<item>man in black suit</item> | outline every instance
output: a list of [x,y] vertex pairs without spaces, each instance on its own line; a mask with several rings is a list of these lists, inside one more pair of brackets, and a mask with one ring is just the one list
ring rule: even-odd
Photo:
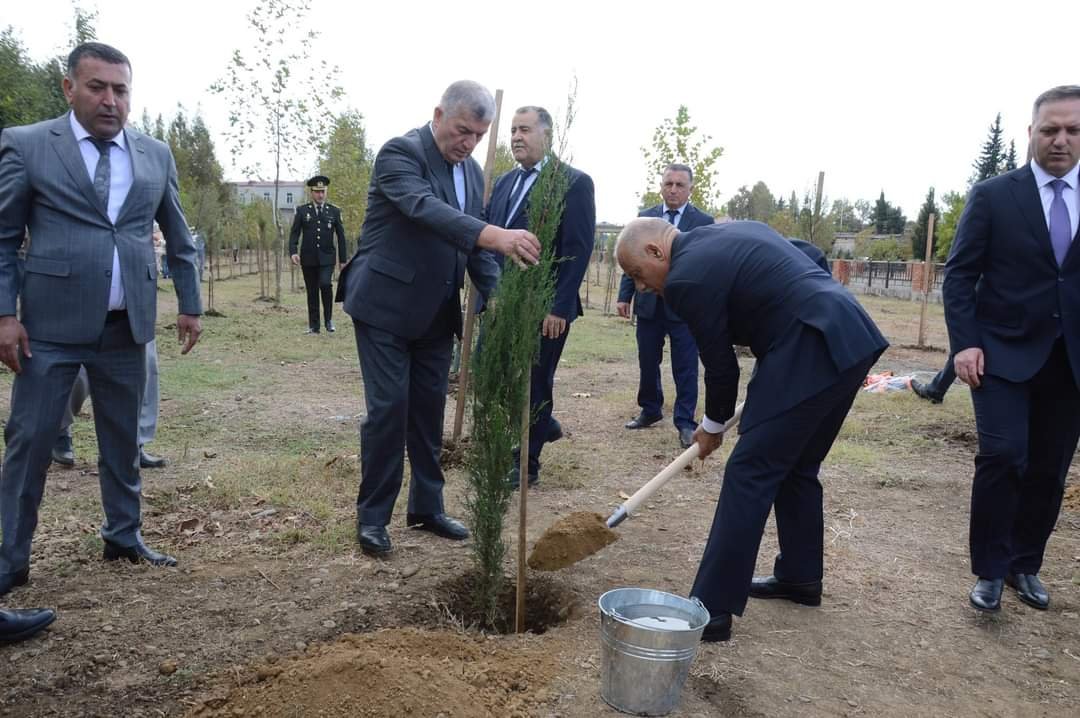
[[56,614],[52,609],[0,609],[0,643],[12,643],[25,640],[35,635],[48,626],[55,620]]
[[[332,319],[333,294],[331,285],[334,268],[346,261],[346,239],[340,209],[326,201],[329,178],[318,174],[306,182],[313,201],[297,207],[290,233],[289,249],[292,263],[301,267],[307,295],[308,319],[309,323],[308,334],[320,334],[319,301],[321,295],[324,321],[327,331],[333,333],[335,329]],[[337,238],[336,249],[334,240],[335,234]]]
[[540,247],[534,235],[522,229],[507,230],[481,221],[483,184],[481,168],[470,155],[489,127],[496,107],[489,91],[473,81],[458,81],[447,87],[430,123],[388,141],[376,157],[358,249],[339,278],[339,293],[343,289],[344,309],[353,319],[364,388],[367,415],[361,427],[361,481],[358,498],[358,541],[363,551],[380,556],[392,550],[387,528],[402,481],[404,450],[408,451],[412,473],[406,524],[452,539],[468,538],[467,528],[443,512],[443,475],[439,465],[444,411],[453,336],[462,328],[460,297],[465,269],[485,296],[496,284],[499,268],[481,249],[493,250],[525,265],[536,264]]
[[[540,455],[545,443],[560,438],[562,434],[552,416],[554,376],[572,323],[583,311],[578,291],[587,269],[595,234],[594,184],[589,176],[567,164],[560,168],[568,174],[563,216],[556,234],[554,252],[555,296],[549,313],[542,322],[540,352],[531,374],[530,405],[535,420],[530,430],[527,460],[528,484],[534,485],[539,482]],[[528,229],[529,193],[548,158],[552,137],[552,118],[546,109],[535,105],[518,108],[513,118],[511,130],[511,150],[520,167],[505,174],[496,182],[488,207],[487,218],[496,225],[512,229]],[[510,481],[518,482],[520,456],[515,454],[515,468]]]
[[[822,488],[818,472],[866,375],[888,344],[858,302],[808,255],[762,223],[734,222],[680,232],[662,219],[642,218],[631,221],[620,235],[616,257],[639,291],[655,291],[690,327],[705,367],[706,413],[693,435],[703,459],[720,446],[722,422],[734,415],[740,370],[733,344],[749,346],[758,362],[748,388],[738,441],[727,463],[716,515],[692,591],[713,615],[702,640],[728,640],[733,614],[741,615],[748,597],[788,599],[806,605],[820,605],[823,564]],[[770,508],[775,511],[780,548],[771,577],[752,578],[758,549]]]
[[1080,434],[1080,252],[1075,247],[1080,213],[1077,163],[1080,156],[1080,85],[1049,89],[1035,101],[1029,134],[1031,161],[1025,166],[979,183],[971,191],[947,261],[943,292],[946,318],[957,377],[970,386],[979,438],[971,500],[970,541],[972,572],[979,578],[968,596],[973,607],[985,611],[999,611],[1004,582],[1015,588],[1020,600],[1038,609],[1047,609],[1050,596],[1038,576],[1047,542],[1059,514],[1067,474]]
[[[616,309],[620,316],[629,319],[633,299],[633,313],[637,316],[636,333],[640,375],[637,399],[640,409],[639,415],[625,424],[626,429],[644,428],[661,421],[664,400],[660,370],[665,338],[669,338],[671,349],[671,367],[676,389],[676,397],[673,409],[673,420],[683,447],[689,447],[696,424],[695,417],[698,395],[698,351],[692,335],[685,322],[676,315],[660,296],[647,292],[636,292],[632,278],[624,274],[621,280]],[[689,198],[693,188],[693,170],[685,164],[669,164],[662,175],[661,194],[665,203],[640,212],[639,217],[656,217],[665,219],[683,232],[714,223],[713,217],[690,204]]]

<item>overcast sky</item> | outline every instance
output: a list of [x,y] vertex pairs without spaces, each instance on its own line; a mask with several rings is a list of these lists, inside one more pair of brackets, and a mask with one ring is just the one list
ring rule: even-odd
[[[427,121],[446,84],[465,77],[505,91],[500,136],[505,140],[513,107],[540,103],[560,116],[572,78],[578,79],[577,119],[568,136],[573,164],[594,177],[599,219],[620,223],[635,215],[638,197],[650,183],[639,148],[649,143],[654,127],[685,103],[694,122],[725,150],[717,165],[722,203],[740,187],[764,180],[775,195],[803,194],[824,170],[826,198],[875,199],[881,190],[913,219],[930,185],[939,191],[963,190],[994,114],[1001,112],[1006,139],[1016,139],[1019,156],[1024,157],[1032,100],[1053,85],[1080,82],[1076,42],[1080,3],[1023,4],[993,1],[821,2],[566,2],[379,2],[319,0],[311,16],[321,34],[313,54],[339,66],[347,104],[363,114],[372,147]],[[188,0],[184,2],[84,0],[83,7],[98,10],[97,37],[127,53],[134,67],[132,120],[147,111],[169,115],[178,103],[201,110],[212,133],[224,127],[225,109],[206,89],[222,75],[234,48],[249,46],[245,17],[248,1]],[[5,2],[0,26],[13,25],[36,61],[69,50],[71,0]],[[219,136],[217,151],[230,179],[239,179]],[[295,175],[306,175],[313,161],[304,159]]]

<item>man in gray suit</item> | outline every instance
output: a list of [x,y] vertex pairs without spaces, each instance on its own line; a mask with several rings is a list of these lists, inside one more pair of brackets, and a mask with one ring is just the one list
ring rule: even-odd
[[[166,144],[124,127],[129,109],[131,69],[129,60],[115,48],[99,43],[84,43],[70,53],[62,87],[72,111],[60,117],[28,126],[7,128],[0,139],[0,358],[15,374],[0,485],[0,595],[28,581],[31,544],[52,447],[80,365],[86,368],[94,401],[100,460],[98,466],[104,516],[101,526],[105,558],[174,566],[177,560],[147,547],[141,538],[141,490],[137,428],[145,371],[144,345],[155,336],[157,267],[150,233],[155,218],[163,231],[178,300],[177,334],[186,354],[199,339],[201,306],[194,245],[179,203],[175,164]],[[28,230],[31,241],[21,282],[17,276],[16,251]]]
[[361,482],[358,498],[358,542],[365,553],[382,556],[392,549],[387,527],[402,483],[404,451],[407,447],[412,472],[406,524],[457,541],[468,537],[467,528],[444,513],[442,492],[444,477],[439,462],[452,339],[462,328],[460,297],[466,267],[485,298],[498,279],[498,264],[481,248],[496,251],[522,264],[536,264],[540,248],[534,235],[523,229],[504,229],[482,221],[483,172],[470,155],[493,121],[495,103],[489,91],[475,82],[458,81],[446,89],[431,122],[387,142],[378,152],[370,185],[367,210],[357,250],[338,280],[346,311],[353,319],[364,388],[367,415],[361,427]]

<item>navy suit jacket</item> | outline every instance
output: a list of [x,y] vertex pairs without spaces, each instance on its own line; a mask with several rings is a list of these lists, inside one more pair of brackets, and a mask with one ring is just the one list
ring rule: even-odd
[[[568,176],[568,183],[563,214],[555,239],[554,256],[555,296],[549,313],[571,322],[583,313],[579,292],[593,248],[596,225],[594,185],[590,176],[568,165],[563,164]],[[506,216],[510,209],[509,198],[520,170],[516,169],[502,175],[495,183],[486,213],[488,222],[507,229],[528,229],[528,209],[532,186],[512,216]],[[501,266],[502,256],[490,255]]]
[[[633,280],[628,275],[624,274],[621,279],[617,302],[630,302],[633,298],[633,312],[640,318],[651,319],[655,317],[656,311],[656,295],[649,292],[636,292]],[[712,216],[688,204],[682,216],[678,227],[679,231],[687,231],[702,226],[714,224],[715,220]],[[639,217],[652,217],[666,219],[666,206],[662,204],[639,212]],[[667,318],[672,321],[682,321],[670,308],[666,307]]]
[[1027,165],[977,184],[971,190],[947,261],[943,297],[952,353],[976,346],[984,350],[985,372],[1014,383],[1030,379],[1045,364],[1059,331],[1064,338],[1074,378],[1080,385],[1080,251],[1075,238],[1060,269],[1055,259],[1045,217],[1032,169]]
[[[368,207],[356,251],[339,278],[339,294],[344,300],[344,311],[357,320],[411,341],[425,335],[449,298],[458,302],[466,268],[482,294],[487,295],[497,282],[499,269],[489,254],[476,249],[476,242],[485,224],[482,217],[483,174],[473,158],[464,160],[466,180],[466,211],[459,210],[450,166],[441,155],[426,124],[386,143],[377,154],[368,195]],[[460,336],[461,316],[459,311],[450,316],[450,329]]]
[[834,384],[840,373],[871,357],[877,357],[889,345],[854,297],[806,254],[766,225],[756,222],[730,222],[679,233],[673,244],[670,271],[664,286],[664,299],[687,323],[697,343],[705,369],[706,415],[714,421],[723,421],[733,415],[738,391],[739,367],[733,345],[749,346],[757,359],[757,367],[749,386],[741,424],[743,431],[776,416]]

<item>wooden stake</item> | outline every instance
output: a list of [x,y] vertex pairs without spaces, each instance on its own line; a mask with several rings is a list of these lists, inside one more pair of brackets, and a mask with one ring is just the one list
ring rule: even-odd
[[[515,633],[525,633],[526,563],[526,545],[528,476],[528,453],[531,412],[531,394],[527,385],[522,416],[522,429],[519,447],[519,514],[515,625]],[[526,372],[525,381],[529,382],[531,378],[531,370]]]
[[926,348],[925,340],[927,313],[928,300],[933,270],[932,257],[935,214],[930,212],[928,219],[923,278],[923,294],[917,345],[921,348]]
[[[464,412],[470,375],[469,371],[474,327],[476,315],[472,307],[477,290],[470,277],[466,283],[464,303],[465,309],[465,320],[461,348],[458,387],[452,436],[452,442],[458,442],[462,432]],[[503,91],[497,88],[495,96],[495,113],[491,128],[488,150],[484,168],[484,185],[483,206],[487,205],[492,191],[494,166],[497,146],[497,140]]]

